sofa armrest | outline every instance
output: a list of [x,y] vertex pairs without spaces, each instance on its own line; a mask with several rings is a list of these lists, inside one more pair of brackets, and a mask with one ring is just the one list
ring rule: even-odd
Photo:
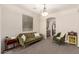
[[16,38],[18,39],[20,45],[24,47],[25,47],[25,45],[23,39],[20,37]]
[[44,36],[41,34],[40,35],[40,36],[43,40]]

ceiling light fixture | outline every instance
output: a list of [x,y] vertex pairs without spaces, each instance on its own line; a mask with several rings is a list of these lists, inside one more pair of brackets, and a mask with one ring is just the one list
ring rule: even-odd
[[48,14],[48,12],[46,10],[46,5],[44,3],[43,13],[42,11],[42,16],[47,16]]

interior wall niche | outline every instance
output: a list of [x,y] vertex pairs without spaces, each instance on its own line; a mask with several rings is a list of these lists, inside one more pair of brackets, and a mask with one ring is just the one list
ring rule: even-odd
[[47,37],[52,36],[56,33],[56,18],[54,17],[49,17],[51,18],[47,18],[47,28],[46,29],[47,33]]
[[33,31],[33,17],[28,16],[26,15],[22,15],[22,31]]

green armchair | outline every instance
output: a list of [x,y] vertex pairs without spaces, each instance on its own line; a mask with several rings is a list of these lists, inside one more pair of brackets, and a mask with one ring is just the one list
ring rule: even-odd
[[61,32],[57,33],[57,35],[54,35],[53,40],[53,41],[59,45],[65,44],[65,38],[66,34],[61,35]]

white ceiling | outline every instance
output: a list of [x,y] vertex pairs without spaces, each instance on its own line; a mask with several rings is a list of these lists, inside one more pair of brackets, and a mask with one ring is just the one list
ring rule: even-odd
[[[59,11],[68,9],[75,8],[79,6],[78,4],[46,4],[47,12],[50,13],[54,13]],[[19,6],[25,9],[27,9],[37,14],[40,14],[43,10],[44,4],[23,4],[19,5]]]

